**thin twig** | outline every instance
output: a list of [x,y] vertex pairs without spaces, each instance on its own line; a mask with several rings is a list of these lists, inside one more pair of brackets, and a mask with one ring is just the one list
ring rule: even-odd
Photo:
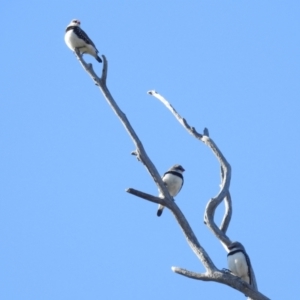
[[[232,203],[230,194],[229,190],[231,178],[231,167],[220,150],[214,142],[209,136],[208,128],[204,128],[203,134],[198,133],[195,128],[189,125],[188,123],[176,110],[165,98],[155,91],[153,90],[148,92],[148,94],[152,95],[164,104],[171,112],[174,116],[185,129],[192,135],[196,138],[200,140],[208,146],[213,152],[217,158],[220,164],[221,168],[221,181],[220,190],[218,194],[213,198],[209,200],[205,210],[204,221],[207,226],[214,234],[220,241],[225,250],[228,251],[228,247],[232,242],[226,234],[226,232],[229,226],[232,214]],[[225,210],[220,229],[216,224],[214,220],[215,211],[220,204],[225,198]],[[253,280],[254,280],[252,285],[253,291],[257,291],[257,287],[256,283],[255,276],[252,265],[249,270],[253,276]],[[217,271],[213,272],[213,277],[215,277]],[[197,276],[204,277],[198,274]]]
[[229,226],[232,214],[232,204],[230,192],[228,192],[224,200],[225,206],[225,212],[220,226],[219,228],[225,235]]
[[[228,190],[228,192],[224,200],[225,206],[225,210],[223,218],[220,226],[219,229],[224,232],[225,235],[227,231],[229,226],[232,215],[232,204],[230,192]],[[224,170],[221,165],[221,182],[225,181],[224,180]],[[207,132],[208,134],[208,129]],[[226,251],[226,248],[225,249]]]
[[131,194],[149,201],[158,204],[162,204],[164,206],[168,207],[168,204],[165,200],[164,202],[164,198],[157,197],[140,191],[132,188],[129,188],[125,191]]

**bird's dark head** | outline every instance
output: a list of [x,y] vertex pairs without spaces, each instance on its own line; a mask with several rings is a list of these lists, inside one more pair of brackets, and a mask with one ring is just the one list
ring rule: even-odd
[[234,249],[237,249],[244,250],[244,246],[239,242],[235,241],[236,242],[232,242],[228,247],[228,248],[230,251]]
[[70,22],[69,26],[80,26],[81,23],[80,20],[76,19],[74,19]]
[[170,168],[170,170],[175,171],[182,173],[186,170],[181,166],[182,165],[176,164]]

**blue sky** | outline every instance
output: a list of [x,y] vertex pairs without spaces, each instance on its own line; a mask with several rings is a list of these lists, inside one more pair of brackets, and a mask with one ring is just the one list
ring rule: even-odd
[[[173,273],[170,267],[177,266],[200,272],[205,270],[188,246],[180,229],[169,210],[160,218],[156,218],[156,205],[127,194],[124,189],[130,187],[154,194],[158,192],[146,170],[130,153],[135,148],[128,135],[96,87],[64,43],[64,30],[71,19],[78,18],[101,52],[109,61],[108,88],[132,124],[160,174],[177,162],[186,168],[184,186],[176,201],[189,221],[199,240],[219,268],[227,267],[226,252],[202,222],[206,202],[219,191],[219,165],[210,150],[187,133],[163,105],[145,92],[153,88],[168,99],[187,120],[200,131],[206,127],[232,167],[231,191],[233,200],[233,217],[228,232],[229,237],[244,244],[251,258],[260,290],[271,299],[298,299],[300,260],[294,258],[299,252],[299,202],[297,194],[299,183],[299,112],[300,76],[299,1],[145,1],[16,1],[2,2],[2,53],[1,57],[0,146],[0,202],[0,299],[185,299],[194,296],[209,299],[242,299],[244,295],[223,285],[192,280]],[[99,73],[103,67],[91,57],[85,57]],[[221,218],[222,206],[216,218]]]

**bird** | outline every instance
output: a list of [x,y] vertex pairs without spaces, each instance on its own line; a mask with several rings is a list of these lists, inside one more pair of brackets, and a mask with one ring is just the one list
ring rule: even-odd
[[80,27],[81,22],[77,19],[73,19],[69,24],[66,29],[64,38],[67,45],[73,52],[76,48],[83,54],[87,53],[93,56],[101,64],[102,60],[98,55],[99,52],[93,42],[88,36]]
[[[167,172],[166,171],[162,177],[162,180],[166,186],[171,196],[174,197],[178,194],[182,187],[184,182],[184,179],[182,174],[185,170],[181,165],[177,164],[174,164]],[[164,206],[160,204],[158,208],[157,214],[158,218],[162,213],[163,212]],[[160,192],[159,197],[163,197],[163,193],[162,195]]]
[[246,282],[251,285],[252,285],[251,270],[252,270],[251,263],[249,257],[246,252],[244,246],[239,242],[232,242],[228,248],[229,252],[227,255],[228,268],[233,274],[239,277]]

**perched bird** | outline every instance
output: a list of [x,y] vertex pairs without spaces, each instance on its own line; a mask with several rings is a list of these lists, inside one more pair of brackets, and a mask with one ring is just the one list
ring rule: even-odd
[[89,54],[96,58],[97,62],[102,62],[101,58],[98,55],[99,52],[93,42],[88,36],[80,27],[80,21],[75,19],[73,19],[67,27],[66,30],[64,39],[68,47],[73,51],[74,51],[76,47],[82,54],[88,53]]
[[[166,186],[171,196],[174,197],[178,194],[182,187],[184,182],[183,176],[182,173],[186,170],[180,165],[177,164],[173,166],[162,176],[162,180]],[[165,206],[159,205],[157,213],[157,216],[161,216],[162,213]],[[163,195],[159,193],[159,197],[163,197]]]
[[252,271],[251,263],[249,257],[246,252],[244,247],[241,243],[237,242],[233,242],[228,248],[229,249],[229,253],[227,255],[228,267],[231,272],[249,284],[252,285],[251,271]]

